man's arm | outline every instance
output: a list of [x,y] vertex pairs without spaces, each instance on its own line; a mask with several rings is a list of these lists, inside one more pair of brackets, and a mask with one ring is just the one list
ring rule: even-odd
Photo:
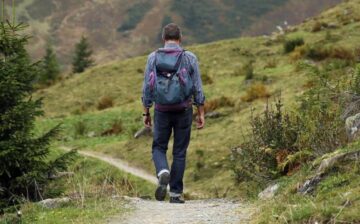
[[144,114],[143,115],[143,122],[146,128],[147,127],[151,127],[152,125],[150,112],[150,108],[151,108],[153,103],[152,98],[153,100],[152,93],[150,90],[149,82],[151,70],[151,66],[153,62],[153,54],[150,54],[147,61],[146,67],[144,73],[144,78],[142,96],[142,101]]
[[192,77],[194,85],[194,103],[197,107],[197,128],[200,129],[204,128],[205,124],[205,113],[204,108],[205,98],[202,85],[201,75],[199,67],[198,61],[195,55],[194,54],[192,58],[192,62],[193,72]]

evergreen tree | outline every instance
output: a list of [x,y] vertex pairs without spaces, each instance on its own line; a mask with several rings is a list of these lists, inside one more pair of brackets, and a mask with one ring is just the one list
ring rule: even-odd
[[50,84],[57,79],[58,75],[60,74],[60,70],[55,53],[51,45],[49,44],[48,44],[46,49],[46,53],[42,61],[42,70],[39,81],[42,84]]
[[93,52],[92,51],[88,42],[87,38],[83,36],[80,41],[80,42],[76,44],[75,49],[75,54],[74,56],[72,66],[73,64],[73,72],[76,73],[81,73],[83,72],[94,63],[93,59],[91,57]]
[[33,89],[33,84],[39,74],[39,70],[40,63],[32,63],[25,49],[28,38],[18,33],[25,27],[22,25],[13,25],[9,23],[0,22],[0,210],[24,199],[35,200],[40,200],[44,189],[49,181],[48,175],[58,170],[64,170],[68,161],[73,157],[74,152],[65,154],[54,160],[48,159],[50,141],[59,131],[59,124],[48,132],[40,136],[34,134],[34,126],[35,118],[43,113],[41,109],[41,99],[37,100],[33,100],[31,96]]

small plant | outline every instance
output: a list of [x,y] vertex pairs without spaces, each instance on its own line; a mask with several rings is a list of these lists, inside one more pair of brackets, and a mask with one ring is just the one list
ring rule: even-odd
[[324,28],[328,27],[328,24],[324,22],[316,21],[313,26],[312,28],[312,32],[318,32],[322,30]]
[[251,84],[251,86],[246,90],[246,94],[240,98],[242,99],[240,100],[247,102],[251,102],[257,99],[262,98],[267,98],[271,95],[264,84],[260,83],[253,83],[255,84]]
[[195,151],[196,157],[196,161],[195,168],[193,176],[193,180],[196,181],[200,179],[202,170],[204,167],[205,166],[204,161],[205,152],[202,150],[199,149]]
[[112,97],[108,96],[104,96],[101,98],[100,99],[97,104],[97,109],[100,110],[104,110],[108,108],[110,108],[114,106],[114,99]]
[[352,84],[351,88],[353,93],[358,94],[356,95],[360,95],[360,65],[358,65],[355,70],[354,81]]
[[122,121],[120,120],[114,120],[112,124],[111,128],[106,130],[101,133],[101,136],[117,135],[121,133],[122,133],[123,129]]
[[76,138],[80,137],[85,135],[87,131],[87,126],[85,121],[81,120],[77,122],[74,125],[74,134]]
[[211,100],[205,102],[205,107],[204,105],[205,112],[210,112],[214,111],[219,108],[226,107],[233,107],[235,104],[233,100],[227,97],[223,96],[219,97],[221,98],[218,98]]
[[295,48],[301,46],[305,44],[304,39],[301,37],[297,37],[297,38],[286,40],[284,44],[284,51],[285,53],[289,53],[295,50]]
[[251,60],[244,65],[243,66],[236,69],[234,71],[232,75],[233,76],[245,76],[245,80],[252,80],[254,77],[254,72],[253,63],[255,63]]
[[271,59],[267,60],[265,65],[264,68],[276,68],[278,63],[276,59],[277,58],[269,58]]
[[213,84],[213,79],[209,76],[207,72],[203,72],[201,76],[202,76],[202,81],[204,85],[208,85]]

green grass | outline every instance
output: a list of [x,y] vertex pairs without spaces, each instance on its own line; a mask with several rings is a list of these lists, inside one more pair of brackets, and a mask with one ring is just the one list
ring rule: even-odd
[[[269,201],[263,201],[255,202],[262,212],[255,217],[252,223],[313,223],[317,221],[319,223],[337,223],[335,222],[358,223],[360,220],[360,185],[360,165],[359,161],[355,161],[339,164],[332,169],[317,186],[314,193],[306,196],[296,193],[297,186],[313,175],[317,167],[313,167],[309,166],[305,167],[293,176],[281,178],[278,182],[280,185],[277,196]],[[338,152],[342,152],[358,150],[360,145],[360,141],[344,149],[338,150]]]
[[[153,194],[154,186],[146,181],[123,172],[112,166],[98,160],[79,156],[70,167],[68,171],[72,171],[76,174],[70,177],[66,177],[53,181],[44,191],[43,198],[70,197],[71,201],[57,208],[51,209],[44,208],[37,204],[28,202],[24,204],[19,208],[22,213],[22,223],[37,223],[41,224],[68,223],[100,223],[113,216],[119,217],[127,212],[132,212],[121,197],[122,196],[144,197],[151,198]],[[0,223],[13,223],[16,218],[14,208],[10,208],[8,213],[0,218]],[[63,152],[54,148],[51,154],[51,158]]]

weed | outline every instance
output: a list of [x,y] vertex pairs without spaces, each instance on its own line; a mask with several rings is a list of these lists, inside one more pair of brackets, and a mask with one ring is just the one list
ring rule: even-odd
[[87,126],[85,121],[81,120],[77,122],[74,125],[74,134],[76,138],[80,137],[85,135],[87,131]]
[[284,43],[284,53],[289,53],[295,50],[295,48],[301,46],[305,44],[304,39],[301,37],[297,37],[297,38],[286,40]]
[[220,98],[213,99],[205,102],[205,104],[204,108],[206,112],[211,112],[223,107],[233,107],[235,104],[233,100],[225,96],[221,96]]
[[251,84],[251,86],[246,90],[246,94],[240,98],[242,99],[240,100],[247,102],[251,102],[257,99],[262,98],[269,98],[271,95],[264,84],[260,83],[254,83],[256,84]]
[[123,127],[122,122],[121,120],[114,120],[112,124],[111,128],[106,130],[101,133],[101,136],[117,135],[119,134],[123,131]]
[[102,110],[113,107],[114,105],[114,99],[112,97],[108,96],[104,96],[98,101],[97,108],[98,110]]

